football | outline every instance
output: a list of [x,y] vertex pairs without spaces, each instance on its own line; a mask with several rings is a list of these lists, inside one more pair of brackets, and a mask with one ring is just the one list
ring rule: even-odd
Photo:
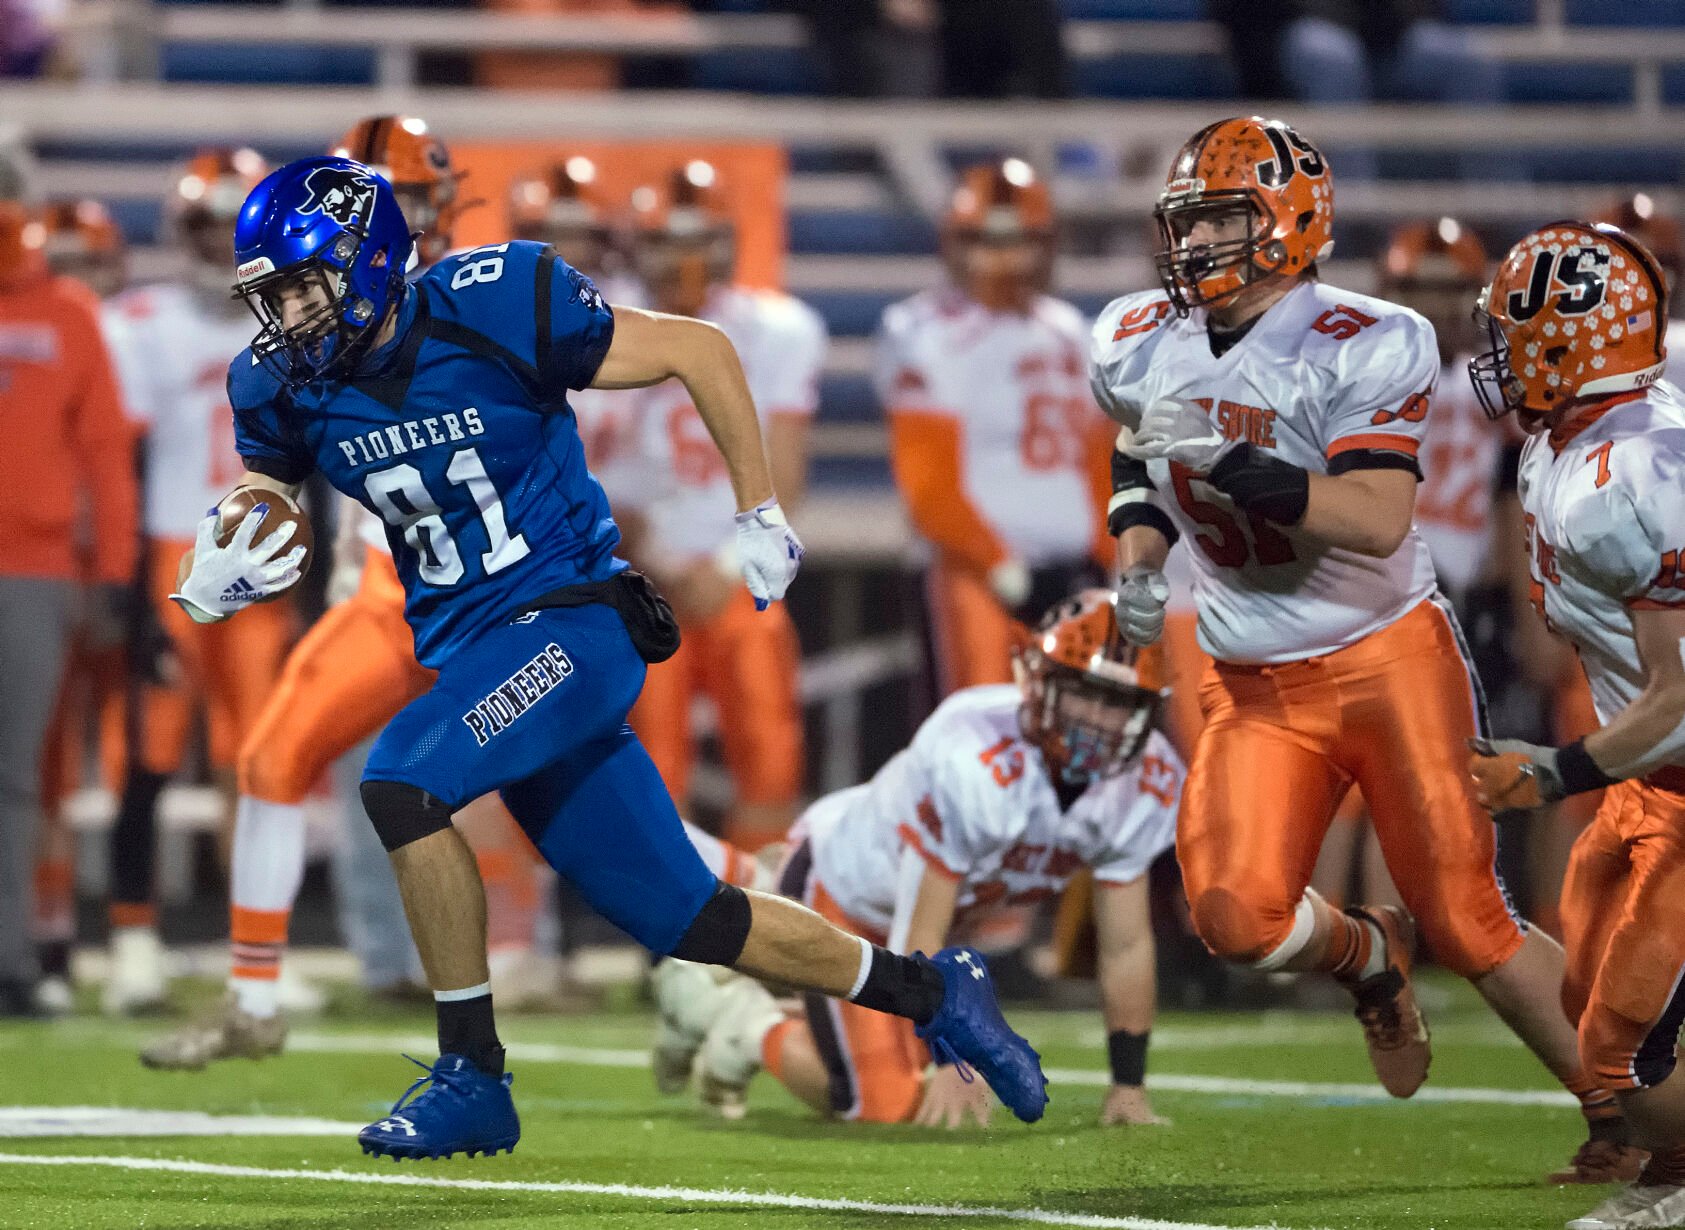
[[[255,545],[290,522],[296,523],[297,529],[280,554],[285,554],[301,544],[306,550],[300,569],[301,577],[309,571],[314,557],[314,532],[310,521],[297,501],[282,492],[254,487],[241,487],[233,491],[219,503],[220,528],[217,540],[220,546],[228,543],[250,509],[260,502],[270,506],[253,539]],[[263,601],[273,600],[278,594]]]

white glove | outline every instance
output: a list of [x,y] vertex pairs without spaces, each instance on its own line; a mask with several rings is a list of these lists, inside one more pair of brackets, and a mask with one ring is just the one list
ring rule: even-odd
[[248,511],[226,546],[216,544],[221,520],[215,508],[198,524],[192,569],[176,593],[170,595],[196,623],[215,623],[261,600],[279,594],[300,580],[305,549],[302,545],[277,558],[296,530],[296,522],[289,522],[254,546],[252,541],[269,507],[259,502]]
[[1120,630],[1131,645],[1146,647],[1156,642],[1162,634],[1165,620],[1165,608],[1171,591],[1163,572],[1138,564],[1130,569],[1122,576],[1115,610]]
[[805,552],[800,539],[789,525],[777,501],[774,497],[748,511],[736,513],[736,546],[743,577],[758,610],[765,610],[771,602],[781,600],[795,576]]
[[1194,404],[1176,398],[1163,398],[1153,403],[1145,412],[1131,442],[1124,446],[1120,440],[1120,451],[1138,460],[1163,459],[1180,463],[1197,472],[1207,473],[1238,443],[1225,438],[1207,414]]
[[987,574],[989,586],[999,601],[1010,610],[1021,606],[1029,597],[1033,587],[1033,581],[1030,571],[1021,560],[1010,557],[992,567]]

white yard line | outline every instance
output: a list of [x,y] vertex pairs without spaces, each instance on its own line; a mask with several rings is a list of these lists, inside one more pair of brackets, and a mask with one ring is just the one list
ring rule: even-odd
[[66,1137],[293,1136],[342,1137],[357,1133],[364,1124],[316,1118],[257,1115],[221,1115],[195,1111],[83,1106],[0,1106],[0,1138],[31,1139]]
[[1052,1226],[1090,1228],[1097,1230],[1280,1230],[1276,1227],[1231,1227],[1201,1223],[999,1207],[928,1204],[895,1204],[738,1190],[571,1182],[509,1181],[450,1179],[415,1174],[278,1169],[126,1156],[56,1156],[0,1153],[0,1165],[39,1166],[88,1166],[148,1172],[167,1172],[218,1178],[247,1178],[486,1191],[605,1196],[637,1200],[826,1211],[935,1218],[985,1218]]
[[[1153,1073],[1148,1085],[1162,1091],[1229,1096],[1312,1098],[1388,1103],[1397,1101],[1375,1084],[1283,1081]],[[508,1042],[508,1058],[513,1062],[573,1064],[598,1067],[641,1068],[648,1065],[647,1050],[559,1046],[550,1044]],[[430,1055],[437,1042],[426,1035],[405,1035],[302,1033],[289,1037],[288,1047],[303,1051],[335,1053],[372,1053],[408,1050]],[[1492,1088],[1438,1087],[1427,1085],[1409,1101],[1418,1102],[1534,1106],[1576,1106],[1573,1096],[1561,1090],[1511,1090]],[[1046,1070],[1051,1083],[1105,1087],[1111,1078],[1101,1070],[1054,1068]]]

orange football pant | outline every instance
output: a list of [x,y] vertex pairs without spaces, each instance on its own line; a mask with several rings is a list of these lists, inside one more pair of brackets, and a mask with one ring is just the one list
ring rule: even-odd
[[1026,630],[1001,604],[980,572],[949,560],[941,560],[932,566],[927,577],[927,594],[936,662],[937,685],[944,697],[966,687],[1012,682],[1011,659],[1013,650],[1024,641]]
[[1176,849],[1196,929],[1212,952],[1229,960],[1258,961],[1285,942],[1335,810],[1354,781],[1363,790],[1388,867],[1439,963],[1466,977],[1480,977],[1514,956],[1525,936],[1496,875],[1494,826],[1476,802],[1466,772],[1467,740],[1477,732],[1478,696],[1454,621],[1430,599],[1378,632],[1334,653],[1270,667],[1214,663],[1200,690],[1205,723],[1187,777]]
[[241,748],[238,784],[243,795],[274,803],[301,803],[323,771],[352,747],[384,726],[399,710],[430,687],[437,674],[416,662],[412,632],[403,617],[404,594],[391,559],[385,552],[369,548],[359,589],[350,599],[328,610],[298,643]]
[[719,613],[706,621],[680,624],[682,643],[674,657],[649,669],[643,690],[631,713],[631,723],[675,800],[687,799],[695,751],[690,718],[691,701],[700,693],[711,698],[716,706],[723,754],[741,802],[755,804],[795,803],[804,781],[804,739],[798,687],[800,648],[794,626],[782,602],[758,612],[748,591],[739,589]]
[[1587,1074],[1609,1089],[1631,1089],[1657,1085],[1672,1072],[1681,1024],[1685,1017],[1685,770],[1662,770],[1668,790],[1636,779],[1608,787],[1594,819],[1573,847],[1563,893],[1562,910],[1568,961],[1562,1000],[1569,1019],[1577,1023],[1580,1058]]
[[191,731],[196,702],[205,704],[212,765],[231,766],[245,738],[252,731],[274,687],[295,634],[292,607],[286,599],[251,606],[236,619],[214,624],[197,624],[167,597],[175,590],[179,561],[192,542],[156,538],[151,545],[148,582],[151,597],[183,671],[184,686],[141,685],[138,759],[144,769],[165,776],[179,770]]

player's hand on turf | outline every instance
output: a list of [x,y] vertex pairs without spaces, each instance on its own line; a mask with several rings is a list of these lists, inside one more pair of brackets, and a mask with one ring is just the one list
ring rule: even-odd
[[781,600],[795,576],[805,552],[800,539],[789,525],[777,501],[774,497],[747,511],[736,513],[736,543],[739,561],[745,582],[759,610],[765,610],[771,602]]
[[307,552],[303,545],[281,555],[298,526],[290,521],[254,545],[253,539],[270,506],[259,502],[249,510],[225,546],[217,543],[221,519],[215,508],[199,523],[191,570],[171,596],[196,623],[217,622],[263,599],[277,595],[301,579],[300,568]]
[[919,1126],[955,1128],[963,1126],[968,1118],[974,1119],[979,1126],[988,1127],[993,1105],[993,1097],[984,1081],[975,1078],[968,1082],[960,1074],[960,1069],[955,1065],[943,1065],[938,1067],[927,1082],[922,1100],[914,1121]]
[[1557,749],[1513,739],[1492,740],[1476,738],[1469,741],[1471,756],[1469,767],[1478,802],[1492,812],[1533,809],[1561,799],[1565,793],[1557,763]]
[[1192,403],[1174,398],[1163,398],[1153,403],[1145,412],[1131,442],[1120,451],[1138,460],[1163,459],[1180,463],[1197,472],[1209,472],[1236,443],[1226,438],[1205,412]]
[[1165,621],[1165,608],[1171,591],[1162,571],[1142,565],[1136,565],[1127,570],[1121,578],[1115,612],[1119,627],[1130,644],[1140,647],[1150,646],[1161,637]]
[[1100,1111],[1100,1124],[1107,1127],[1122,1125],[1145,1126],[1168,1126],[1171,1121],[1154,1113],[1144,1088],[1140,1086],[1113,1084],[1109,1089]]

